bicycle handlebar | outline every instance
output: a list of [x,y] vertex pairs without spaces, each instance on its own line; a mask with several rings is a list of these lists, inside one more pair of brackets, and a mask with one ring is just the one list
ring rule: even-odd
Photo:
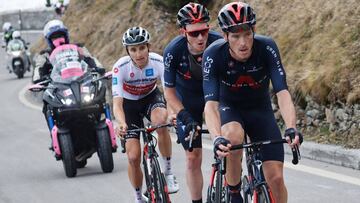
[[[243,144],[235,145],[232,146],[230,150],[236,150],[246,148],[252,148],[259,147],[263,145],[274,144],[280,144],[287,143],[286,139],[284,138],[280,140],[269,140],[256,142]],[[298,164],[299,160],[300,158],[301,160],[300,151],[297,145],[291,149],[293,157],[292,162],[294,165]]]
[[[175,125],[171,123],[166,123],[168,124],[162,124],[154,126],[151,126],[143,128],[139,128],[128,130],[127,129],[127,133],[134,132],[140,132],[151,133],[156,130],[160,128],[167,127],[171,127]],[[121,138],[120,140],[122,149],[122,153],[125,153],[126,152],[126,148],[125,146],[126,140],[125,138]]]

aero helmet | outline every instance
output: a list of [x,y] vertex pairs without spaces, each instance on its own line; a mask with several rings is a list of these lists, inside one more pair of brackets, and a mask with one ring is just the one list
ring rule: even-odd
[[131,27],[133,28],[129,28],[123,35],[122,44],[125,46],[133,45],[137,45],[145,43],[148,43],[150,40],[150,36],[149,32],[145,29],[141,27]]
[[252,27],[256,24],[256,16],[253,10],[248,4],[241,2],[234,2],[226,5],[219,11],[218,18],[218,22],[221,29],[225,32],[229,32],[229,28],[234,26],[246,24]]
[[68,30],[61,20],[52,20],[48,22],[44,27],[43,33],[46,40],[49,46],[49,47],[54,48],[54,46],[51,39],[55,36],[61,35],[62,36],[65,38],[65,43],[68,44],[69,42],[69,35]]
[[191,2],[182,7],[178,12],[177,17],[177,22],[180,27],[184,27],[189,24],[193,24],[201,22],[208,22],[210,19],[208,10],[202,5],[197,3],[193,3]]

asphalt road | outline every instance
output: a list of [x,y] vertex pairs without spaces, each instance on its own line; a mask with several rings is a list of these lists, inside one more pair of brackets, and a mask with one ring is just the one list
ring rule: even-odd
[[[120,152],[113,154],[115,166],[113,173],[103,174],[96,154],[88,161],[88,165],[83,169],[78,169],[78,175],[74,178],[66,178],[61,161],[56,161],[51,151],[47,149],[50,143],[50,139],[46,124],[38,104],[29,102],[24,96],[25,88],[30,82],[30,73],[26,73],[25,78],[18,80],[14,74],[9,74],[5,68],[4,61],[4,51],[0,50],[0,57],[0,172],[0,203],[19,203],[28,202],[41,203],[45,202],[62,203],[93,203],[134,202],[133,191],[127,177],[127,160],[125,155]],[[305,159],[301,160],[299,165],[293,167],[288,156],[285,165],[285,175],[289,196],[289,203],[318,202],[357,202],[360,197],[360,171],[345,168]],[[173,142],[173,169],[181,188],[177,194],[171,195],[172,202],[191,202],[186,186],[184,169],[185,165],[185,159],[182,147]],[[206,187],[209,177],[212,154],[210,140],[204,138],[203,163],[203,169]],[[27,40],[34,41],[40,34],[32,34],[24,36]],[[205,200],[206,190],[204,186],[203,195]]]

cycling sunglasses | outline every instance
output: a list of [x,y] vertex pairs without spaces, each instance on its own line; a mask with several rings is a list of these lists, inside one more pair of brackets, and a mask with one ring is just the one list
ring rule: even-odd
[[197,37],[201,34],[203,36],[207,35],[209,31],[209,28],[207,28],[205,29],[193,31],[186,31],[185,29],[185,31],[189,36],[193,37]]
[[241,31],[246,31],[251,30],[251,26],[249,24],[243,23],[242,24],[238,24],[238,25],[231,26],[227,28],[228,32],[235,33],[237,33]]

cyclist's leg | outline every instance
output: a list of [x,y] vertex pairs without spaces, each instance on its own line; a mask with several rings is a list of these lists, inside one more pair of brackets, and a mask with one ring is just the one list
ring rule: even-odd
[[[188,145],[183,145],[185,150],[186,158],[186,175],[187,185],[193,202],[202,202],[203,176],[201,168],[202,158],[202,139],[200,134],[193,140],[192,144],[193,150],[192,152],[188,151]],[[177,95],[180,99],[186,110],[192,115],[193,119],[201,125],[203,122],[203,111],[205,102],[204,101],[204,97],[201,95],[197,95],[185,90],[179,92],[177,92]]]
[[[263,163],[263,170],[265,178],[272,192],[277,203],[287,202],[287,191],[286,187],[284,183],[283,172],[284,149],[282,144],[278,144],[274,145],[269,145],[263,146],[261,151]],[[256,110],[247,115],[246,122],[252,123],[246,130],[251,138],[252,141],[270,140],[277,139],[281,139],[281,133],[278,127],[273,113],[271,109],[263,109],[261,110]],[[261,128],[258,127],[261,126]]]
[[[156,131],[158,134],[158,142],[160,153],[162,156],[165,177],[169,191],[169,193],[174,193],[179,190],[179,186],[174,175],[173,174],[171,166],[172,144],[169,132],[167,128],[160,128]],[[149,102],[146,113],[146,118],[150,119],[151,123],[155,125],[164,124],[167,122],[167,118],[168,114],[167,113],[165,101],[162,94],[157,88],[149,97]]]
[[[125,136],[126,141],[126,151],[128,159],[128,176],[131,183],[134,188],[135,195],[136,201],[141,202],[142,200],[142,189],[143,175],[140,164],[141,164],[141,149],[140,138],[139,133],[132,133]],[[126,121],[129,130],[132,129],[143,126],[142,117],[140,111],[144,105],[143,104],[143,100],[134,101],[130,100],[124,99],[123,107]]]
[[[237,111],[232,105],[224,104],[220,104],[221,125],[222,123],[221,131],[222,135],[231,142],[232,146],[233,145],[241,144],[243,142],[244,136],[243,122],[241,116]],[[242,158],[242,150],[231,151],[227,158],[226,167],[226,179],[228,184],[231,197],[231,202],[242,202],[241,193],[240,194],[241,186],[241,182],[242,164],[241,166]]]

